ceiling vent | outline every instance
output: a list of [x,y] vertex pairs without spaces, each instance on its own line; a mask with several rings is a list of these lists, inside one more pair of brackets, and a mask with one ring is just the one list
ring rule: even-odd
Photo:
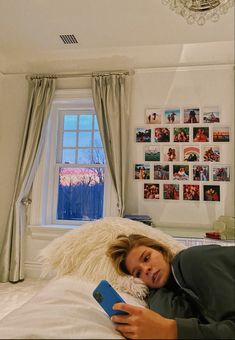
[[71,34],[68,34],[64,35],[60,35],[60,37],[62,40],[64,44],[78,44],[78,40],[76,39],[75,35]]

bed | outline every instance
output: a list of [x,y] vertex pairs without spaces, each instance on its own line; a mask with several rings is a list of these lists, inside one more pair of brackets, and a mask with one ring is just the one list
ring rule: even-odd
[[53,278],[41,291],[22,306],[6,315],[0,322],[0,339],[115,339],[123,339],[122,335],[116,331],[111,321],[92,296],[92,292],[100,280],[106,279],[115,287],[126,302],[139,306],[146,306],[144,299],[148,293],[148,289],[140,280],[127,276],[121,276],[116,273],[110,260],[105,253],[109,243],[122,233],[128,234],[135,233],[140,233],[156,239],[171,248],[172,252],[176,253],[185,248],[182,244],[175,240],[170,236],[156,229],[142,223],[122,218],[105,218],[100,220],[86,223],[81,227],[54,240],[41,252],[39,257],[43,267],[42,278],[49,274],[53,274]]

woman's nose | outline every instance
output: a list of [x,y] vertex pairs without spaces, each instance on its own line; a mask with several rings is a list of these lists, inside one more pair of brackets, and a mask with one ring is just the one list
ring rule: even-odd
[[144,268],[144,272],[147,277],[149,275],[151,271],[151,267],[147,264],[145,264]]

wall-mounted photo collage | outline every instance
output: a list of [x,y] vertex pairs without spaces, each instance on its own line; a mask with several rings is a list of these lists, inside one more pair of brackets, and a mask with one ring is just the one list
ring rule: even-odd
[[141,162],[134,164],[134,180],[143,180],[143,198],[147,200],[157,200],[162,199],[166,200],[205,201],[212,201],[216,202],[221,200],[221,182],[229,182],[231,179],[231,166],[226,164],[221,164],[221,145],[230,143],[231,139],[230,127],[221,125],[221,114],[219,106],[203,107],[192,106],[182,108],[178,107],[170,108],[164,108],[146,109],[144,119],[144,126],[135,128],[135,142],[143,147],[142,151],[143,156]]

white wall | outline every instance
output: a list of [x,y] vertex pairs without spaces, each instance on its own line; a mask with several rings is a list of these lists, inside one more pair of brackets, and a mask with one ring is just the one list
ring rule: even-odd
[[219,105],[221,109],[221,125],[233,126],[231,133],[231,143],[221,145],[221,163],[226,164],[234,165],[234,72],[232,66],[209,66],[203,67],[195,67],[168,69],[157,69],[141,70],[136,72],[133,83],[133,100],[130,129],[131,146],[129,167],[128,212],[133,213],[149,214],[153,219],[156,226],[164,227],[177,226],[182,226],[187,228],[186,230],[196,226],[200,227],[211,228],[213,222],[221,215],[230,215],[234,216],[234,181],[233,174],[231,183],[221,183],[221,202],[198,202],[170,201],[162,200],[151,202],[143,199],[143,181],[133,180],[134,163],[144,163],[144,157],[143,150],[144,146],[139,143],[135,143],[135,127],[145,127],[144,122],[144,116],[146,108],[170,107],[199,106],[212,106]]
[[[133,81],[131,118],[130,125],[130,142],[129,185],[128,212],[150,214],[157,226],[162,226],[164,231],[168,231],[167,226],[173,226],[186,225],[185,235],[196,225],[209,227],[219,215],[227,214],[234,215],[234,175],[230,184],[224,183],[223,198],[220,203],[212,202],[205,203],[183,202],[168,202],[164,201],[154,202],[147,202],[143,200],[143,183],[133,180],[133,163],[143,162],[143,147],[134,143],[135,133],[135,127],[143,126],[145,109],[159,106],[164,107],[174,105],[180,106],[189,105],[220,105],[222,109],[222,123],[226,125],[234,124],[233,120],[234,104],[234,74],[231,66],[225,66],[215,67],[211,66],[206,68],[200,67],[186,68],[182,70],[178,69],[162,69],[136,70]],[[0,150],[2,163],[0,181],[0,242],[2,242],[2,236],[6,221],[13,190],[16,167],[23,130],[27,104],[27,83],[23,74],[22,76],[5,76],[0,78],[1,113],[0,122]],[[61,229],[47,230],[42,231],[39,226],[35,230],[27,229],[26,252],[26,273],[36,277],[40,268],[37,261],[37,257],[39,250],[48,244],[53,238],[62,234],[66,231]],[[57,88],[90,88],[90,78],[74,78],[72,79],[59,79]],[[233,153],[234,155],[233,138],[223,156],[223,163],[234,164]]]

